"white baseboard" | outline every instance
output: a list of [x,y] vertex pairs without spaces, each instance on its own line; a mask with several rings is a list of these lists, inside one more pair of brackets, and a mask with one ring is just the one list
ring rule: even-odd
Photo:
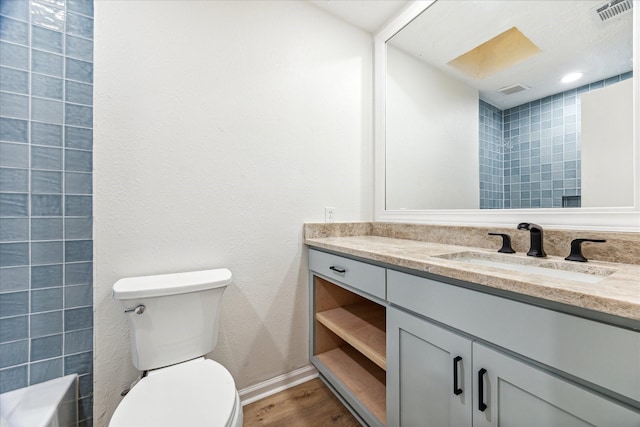
[[239,391],[240,398],[243,406],[264,398],[318,377],[318,371],[312,365],[308,365],[290,372],[273,378],[243,389]]

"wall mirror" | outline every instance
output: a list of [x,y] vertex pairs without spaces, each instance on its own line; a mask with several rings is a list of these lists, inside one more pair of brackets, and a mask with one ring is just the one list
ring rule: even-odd
[[[639,92],[633,69],[638,64],[638,13],[629,1],[539,1],[440,0],[415,2],[376,36],[376,220],[420,222],[511,225],[524,218],[554,227],[639,231],[640,224],[638,116]],[[567,84],[561,81],[564,75],[580,71],[583,76]]]

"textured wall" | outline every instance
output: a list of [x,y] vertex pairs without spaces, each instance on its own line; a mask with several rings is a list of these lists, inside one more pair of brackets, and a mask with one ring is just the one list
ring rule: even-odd
[[323,220],[324,206],[336,206],[336,221],[372,219],[372,36],[338,21],[304,1],[125,2],[96,2],[95,75],[95,212],[96,221],[95,314],[96,346],[95,375],[95,424],[104,426],[121,398],[119,394],[136,376],[130,360],[127,324],[119,303],[111,299],[111,286],[120,277],[228,266],[235,276],[223,299],[219,344],[211,356],[226,365],[240,389],[308,364],[308,283],[305,251],[302,242],[303,222]]
[[80,374],[80,419],[83,425],[91,425],[93,352],[92,261],[92,199],[93,1],[1,0],[0,5],[0,393],[73,373]]

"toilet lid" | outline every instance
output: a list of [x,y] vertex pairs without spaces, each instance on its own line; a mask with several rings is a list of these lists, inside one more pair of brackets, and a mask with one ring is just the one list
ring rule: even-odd
[[148,376],[139,381],[125,397],[117,408],[110,422],[109,427],[178,426],[210,426],[221,427],[226,426],[234,412],[236,396],[235,384],[229,372],[217,362],[207,359],[198,359],[150,372]]

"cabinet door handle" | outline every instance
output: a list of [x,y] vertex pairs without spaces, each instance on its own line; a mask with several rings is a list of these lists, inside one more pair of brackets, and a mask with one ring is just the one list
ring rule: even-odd
[[463,391],[462,389],[458,387],[458,363],[463,360],[461,356],[456,356],[453,360],[453,391],[454,395],[460,395]]
[[334,271],[338,273],[343,274],[346,272],[346,269],[341,267],[334,266],[330,266],[329,268]]
[[479,405],[478,409],[482,412],[483,412],[487,409],[487,405],[484,401],[484,376],[487,371],[487,370],[483,368],[478,371],[478,395]]

